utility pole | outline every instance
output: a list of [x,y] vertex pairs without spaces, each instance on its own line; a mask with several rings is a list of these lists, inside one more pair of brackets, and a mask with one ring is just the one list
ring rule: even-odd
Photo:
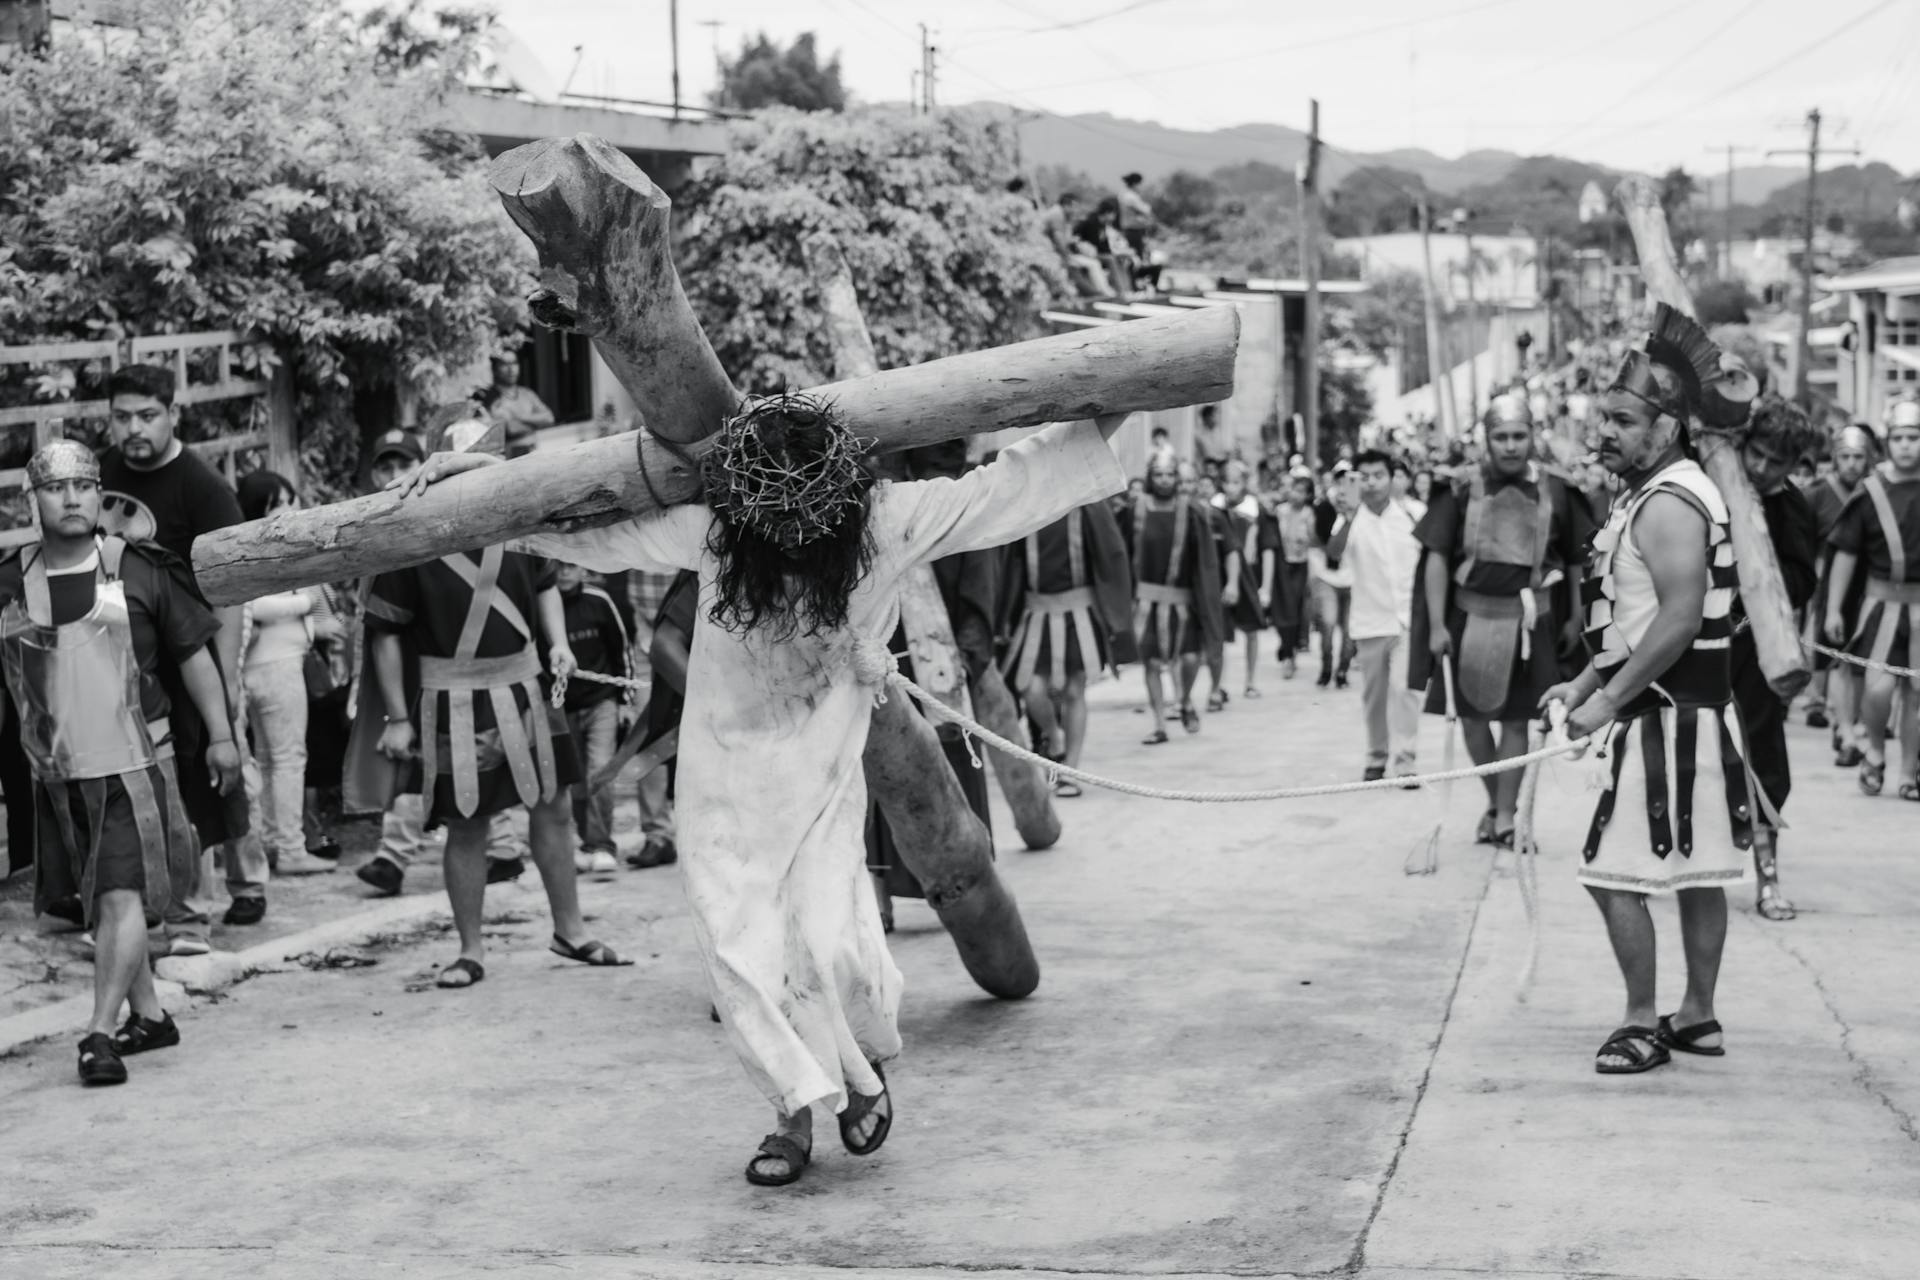
[[[1319,392],[1318,345],[1320,335],[1318,233],[1319,225],[1319,105],[1317,99],[1311,99],[1305,175],[1302,191],[1304,217],[1300,231],[1303,245],[1302,254],[1306,287],[1303,310],[1303,330],[1304,454],[1309,468],[1318,474]],[[1284,297],[1276,297],[1280,322],[1284,328]]]
[[[1793,399],[1804,409],[1811,409],[1811,389],[1809,377],[1811,358],[1810,331],[1817,209],[1817,173],[1821,152],[1820,133],[1822,112],[1816,107],[1807,113],[1809,140],[1805,151],[1808,167],[1800,299],[1798,308],[1799,328],[1795,348],[1795,363],[1791,387]],[[1858,149],[1829,149],[1829,153],[1859,155]],[[1766,154],[1798,154],[1798,149],[1782,150],[1775,149]]]
[[931,43],[929,30],[925,23],[919,23],[921,42],[921,68],[919,78],[921,97],[920,108],[923,113],[931,114],[936,107],[937,47]]
[[1720,271],[1723,279],[1730,279],[1733,273],[1732,245],[1733,241],[1734,173],[1735,153],[1754,149],[1730,143],[1722,147],[1714,147],[1707,150],[1717,153],[1724,149],[1726,164],[1726,183],[1723,212],[1723,256],[1721,260]]
[[1470,402],[1466,430],[1471,432],[1480,412],[1479,400],[1478,356],[1481,349],[1478,328],[1478,311],[1475,287],[1475,254],[1469,218],[1463,218],[1462,223],[1465,230],[1468,353],[1469,393]]
[[1441,425],[1443,437],[1450,441],[1458,435],[1457,411],[1453,405],[1450,371],[1445,362],[1445,351],[1433,278],[1433,269],[1430,243],[1431,209],[1424,192],[1420,198],[1419,213],[1423,267],[1422,280],[1430,385],[1434,389],[1435,414]]
[[670,39],[671,57],[671,96],[673,119],[679,119],[681,112],[681,97],[679,48],[678,0],[669,0]]

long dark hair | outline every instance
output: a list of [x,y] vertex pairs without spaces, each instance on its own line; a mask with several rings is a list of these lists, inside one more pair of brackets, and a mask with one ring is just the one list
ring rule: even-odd
[[255,520],[262,518],[283,495],[289,499],[297,497],[295,486],[284,476],[266,469],[258,469],[241,478],[237,486],[237,497],[244,519]]
[[[872,475],[861,469],[848,487],[831,527],[790,545],[726,504],[716,503],[707,545],[718,565],[710,620],[737,635],[765,626],[776,641],[828,633],[848,625],[850,595],[870,570],[874,549],[870,526]],[[844,446],[840,427],[825,413],[792,404],[755,413],[752,427],[760,453],[800,471]]]

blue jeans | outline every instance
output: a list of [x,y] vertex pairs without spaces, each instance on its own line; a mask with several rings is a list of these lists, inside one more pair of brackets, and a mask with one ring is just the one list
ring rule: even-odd
[[613,793],[610,785],[596,789],[590,787],[592,777],[611,760],[617,747],[619,701],[613,698],[606,698],[583,708],[568,710],[567,715],[568,727],[583,757],[583,779],[572,787],[573,816],[582,851],[615,853],[617,849],[613,834]]

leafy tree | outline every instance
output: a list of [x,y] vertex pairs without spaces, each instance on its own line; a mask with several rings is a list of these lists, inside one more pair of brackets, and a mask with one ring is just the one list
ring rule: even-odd
[[722,364],[743,389],[762,392],[828,381],[834,366],[806,256],[811,237],[826,235],[839,242],[883,369],[1037,336],[1039,311],[1056,296],[1073,296],[1030,203],[1004,190],[1015,139],[1009,122],[961,110],[913,116],[897,109],[867,108],[836,114],[774,109],[733,125],[732,146],[676,198],[677,249],[683,283]]
[[1335,348],[1324,342],[1321,347],[1318,384],[1320,455],[1331,458],[1344,446],[1356,446],[1361,428],[1373,417],[1374,404],[1364,371],[1334,359]]
[[477,65],[483,43],[496,24],[496,16],[490,10],[455,6],[428,8],[427,0],[405,0],[401,3],[379,4],[361,16],[358,25],[361,40],[373,48],[378,70],[391,77],[428,69],[449,82],[456,82]]
[[[242,375],[282,359],[292,368],[305,460],[322,482],[345,483],[356,452],[351,395],[368,387],[439,394],[442,383],[521,325],[532,251],[502,213],[469,146],[428,148],[420,124],[435,118],[446,81],[425,59],[410,73],[329,0],[150,0],[138,39],[58,40],[46,58],[15,60],[0,79],[0,341],[11,343],[230,328],[261,333],[273,347],[244,354]],[[98,395],[96,368],[63,386],[60,398]]]
[[747,110],[784,106],[806,111],[843,111],[848,97],[842,84],[839,54],[823,65],[819,62],[814,33],[804,32],[785,50],[763,33],[744,40],[739,53],[733,59],[719,58],[720,84],[711,97],[712,105]]
[[1213,214],[1219,202],[1219,188],[1212,181],[1186,170],[1176,170],[1148,194],[1156,218],[1163,227],[1179,227],[1199,220]]
[[1427,191],[1425,180],[1417,173],[1385,165],[1359,167],[1344,177],[1331,193],[1327,211],[1327,224],[1331,233],[1337,236],[1368,235],[1418,228],[1418,196]]
[[1760,308],[1760,303],[1742,282],[1729,280],[1712,280],[1695,290],[1695,301],[1699,320],[1704,325],[1747,325],[1751,313]]

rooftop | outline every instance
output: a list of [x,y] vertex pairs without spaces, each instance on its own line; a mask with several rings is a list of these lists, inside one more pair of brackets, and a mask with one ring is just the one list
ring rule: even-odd
[[1818,282],[1819,286],[1835,292],[1874,291],[1920,291],[1920,256],[1907,256],[1882,260],[1852,273],[1834,276]]

